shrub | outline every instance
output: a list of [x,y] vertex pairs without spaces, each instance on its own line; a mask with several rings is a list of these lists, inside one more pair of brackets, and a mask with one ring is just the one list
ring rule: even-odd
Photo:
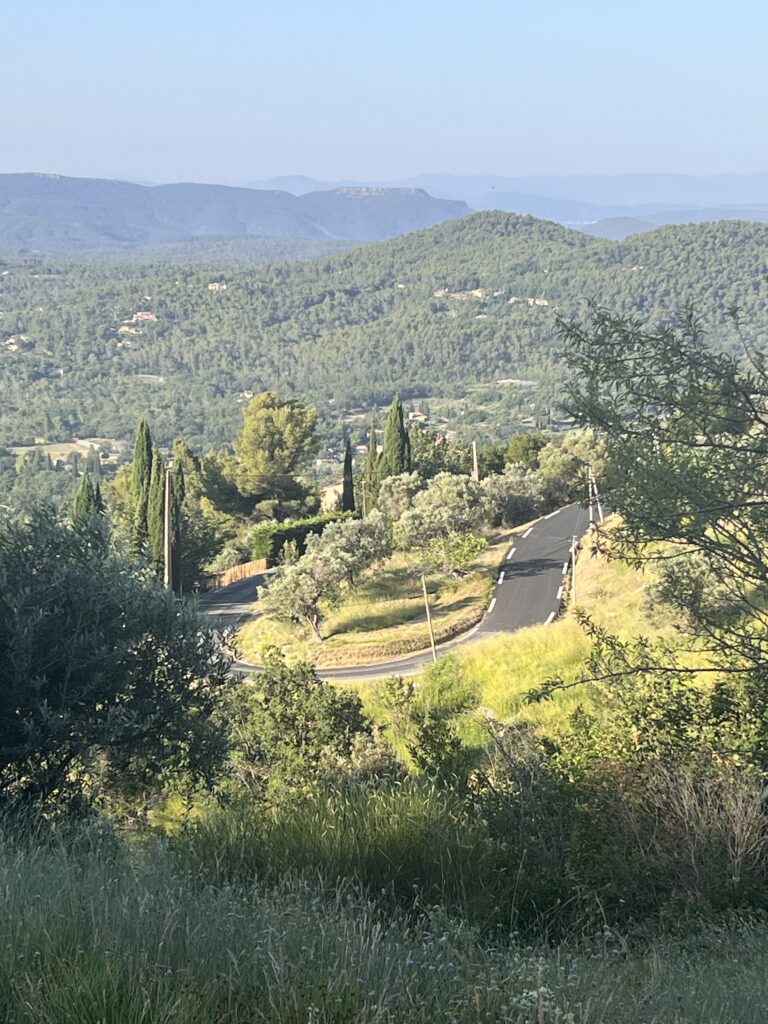
[[320,514],[309,518],[278,523],[273,521],[258,524],[250,533],[251,555],[254,560],[266,559],[271,563],[275,562],[286,543],[294,541],[300,554],[304,554],[307,537],[311,534],[321,534],[327,524],[358,518],[358,514],[354,512],[337,512]]

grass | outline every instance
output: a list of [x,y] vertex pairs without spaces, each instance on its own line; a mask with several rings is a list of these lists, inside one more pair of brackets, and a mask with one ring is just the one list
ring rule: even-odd
[[[515,633],[482,639],[457,649],[456,656],[465,673],[477,684],[482,704],[500,718],[556,726],[585,696],[576,688],[558,695],[551,701],[538,705],[526,705],[523,699],[526,693],[549,678],[559,677],[570,683],[578,677],[589,653],[589,641],[570,609],[553,623],[526,628]],[[644,601],[647,579],[642,572],[598,553],[591,542],[587,540],[579,556],[577,566],[577,606],[595,621],[625,639],[637,634],[660,635],[664,630],[650,619]]]
[[166,845],[152,844],[133,854],[114,844],[79,838],[75,848],[33,836],[23,842],[0,836],[0,1008],[6,1024],[337,1024],[476,1024],[481,1021],[515,1024],[754,1024],[768,1019],[768,977],[764,965],[768,926],[744,923],[703,927],[679,940],[661,938],[636,949],[610,932],[591,943],[534,947],[492,938],[432,907],[410,917],[383,917],[374,903],[343,883],[330,888],[310,879],[293,878],[268,888],[251,882],[214,886],[180,871]]
[[[265,645],[277,646],[291,663],[302,659],[323,668],[371,664],[429,648],[429,639],[420,578],[414,574],[414,557],[397,552],[348,595],[339,607],[328,609],[322,628],[324,639],[320,645],[308,630],[270,617],[258,617],[242,626],[238,635],[240,650],[245,658],[257,664]],[[438,644],[466,632],[479,622],[488,606],[495,570],[501,562],[512,537],[520,531],[497,531],[489,537],[489,545],[478,557],[467,575],[455,578],[433,574],[427,578],[433,627]]]
[[[574,710],[588,698],[584,689],[577,687],[555,694],[550,700],[537,704],[526,704],[525,695],[546,680],[557,677],[572,683],[581,674],[590,650],[589,640],[571,610],[551,624],[528,627],[511,634],[499,634],[471,641],[455,649],[452,655],[476,691],[482,709],[488,710],[500,720],[536,726],[551,734],[563,727]],[[597,552],[592,542],[587,540],[579,556],[577,568],[578,606],[596,622],[625,639],[640,634],[647,636],[671,636],[675,625],[669,622],[662,626],[651,615],[645,601],[647,577],[640,571]],[[371,681],[343,683],[357,690],[374,719],[381,720],[382,710]],[[486,733],[480,724],[476,729],[467,721],[469,743],[474,746]]]

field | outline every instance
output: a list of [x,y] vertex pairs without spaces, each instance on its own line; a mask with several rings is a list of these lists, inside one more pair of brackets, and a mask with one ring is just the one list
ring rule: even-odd
[[[420,576],[416,573],[413,556],[397,553],[371,574],[338,607],[329,609],[322,627],[324,639],[320,645],[308,630],[270,618],[258,617],[243,626],[238,635],[241,654],[257,664],[261,652],[267,644],[280,648],[290,661],[304,659],[319,667],[361,665],[403,656],[430,647]],[[433,625],[438,643],[466,632],[481,619],[489,603],[494,573],[512,539],[522,528],[514,531],[496,531],[489,536],[489,543],[466,575],[454,578],[433,574],[426,579]]]

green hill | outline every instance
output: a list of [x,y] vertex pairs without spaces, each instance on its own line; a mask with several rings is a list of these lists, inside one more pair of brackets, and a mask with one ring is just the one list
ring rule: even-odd
[[40,436],[53,440],[75,436],[128,436],[141,412],[149,410],[160,438],[182,432],[198,440],[218,444],[235,433],[244,392],[272,387],[341,409],[387,399],[396,388],[405,396],[442,393],[477,382],[524,378],[538,382],[532,394],[520,389],[520,403],[546,403],[556,398],[564,372],[554,326],[554,312],[576,313],[586,298],[654,318],[674,315],[685,303],[694,302],[714,336],[726,345],[732,337],[725,310],[738,303],[748,335],[762,346],[768,341],[767,304],[768,225],[736,222],[666,227],[616,243],[596,238],[533,218],[486,211],[392,240],[306,263],[256,264],[247,270],[224,261],[117,263],[8,258],[0,267],[0,378],[4,399],[0,412],[0,443]]

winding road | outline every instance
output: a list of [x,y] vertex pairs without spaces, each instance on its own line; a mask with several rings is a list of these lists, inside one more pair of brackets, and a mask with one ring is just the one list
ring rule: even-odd
[[[479,624],[467,633],[437,646],[438,654],[447,653],[461,644],[497,633],[511,633],[526,626],[551,622],[561,607],[565,577],[569,568],[572,537],[581,538],[588,527],[588,511],[576,503],[555,511],[538,521],[512,542],[503,562],[496,573],[494,591],[488,610]],[[246,579],[202,597],[199,610],[218,628],[234,625],[251,611],[257,587],[266,581],[268,573]],[[375,679],[391,675],[414,675],[432,660],[431,650],[427,650],[374,665],[318,669],[317,674],[323,679],[346,680]],[[257,666],[235,661],[232,669],[240,675],[258,671]]]

